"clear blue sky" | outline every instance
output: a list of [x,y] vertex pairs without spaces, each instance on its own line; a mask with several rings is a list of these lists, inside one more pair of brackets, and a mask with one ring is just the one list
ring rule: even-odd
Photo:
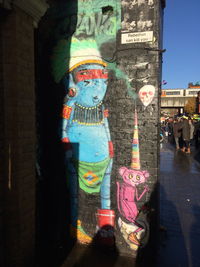
[[200,0],[166,0],[166,7],[164,10],[164,19],[163,48],[167,49],[163,56],[163,64],[162,79],[168,82],[167,84],[162,86],[163,89],[168,88],[187,88],[189,82],[195,83],[200,81]]

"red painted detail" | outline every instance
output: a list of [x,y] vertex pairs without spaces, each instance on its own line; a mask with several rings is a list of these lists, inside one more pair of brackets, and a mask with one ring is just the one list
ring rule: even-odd
[[99,79],[106,79],[108,78],[108,74],[106,70],[102,69],[87,69],[85,70],[81,70],[76,73],[75,78],[77,82],[84,81],[84,80]]
[[69,97],[73,97],[76,96],[76,89],[74,88],[70,88],[68,94]]
[[114,227],[115,225],[115,213],[113,210],[105,209],[99,209],[97,212],[97,221],[99,230],[97,234],[97,240],[99,244],[104,246],[108,246],[110,247],[115,245]]
[[109,117],[109,110],[107,109],[105,110],[104,111],[104,116],[105,118]]
[[114,150],[112,141],[110,141],[108,142],[109,150],[109,154],[112,159],[114,156]]
[[63,110],[62,117],[66,119],[69,119],[71,114],[72,108],[72,107],[65,105],[64,104]]
[[114,227],[115,223],[115,214],[114,210],[104,209],[98,209],[97,212],[98,226],[101,228],[106,226],[110,226]]

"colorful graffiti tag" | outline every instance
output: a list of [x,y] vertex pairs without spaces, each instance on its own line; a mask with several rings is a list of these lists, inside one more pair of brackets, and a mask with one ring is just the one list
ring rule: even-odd
[[139,212],[138,210],[137,203],[145,194],[149,189],[147,185],[144,186],[143,192],[139,196],[137,186],[146,182],[149,175],[148,171],[142,171],[140,165],[139,143],[138,134],[137,112],[135,109],[135,120],[133,140],[132,147],[132,157],[131,170],[126,167],[122,167],[119,169],[119,173],[123,179],[123,183],[117,182],[117,200],[119,213],[123,217],[118,219],[118,225],[123,236],[126,242],[132,250],[137,250],[138,246],[140,246],[140,241],[145,233],[145,229],[138,224],[136,220]]

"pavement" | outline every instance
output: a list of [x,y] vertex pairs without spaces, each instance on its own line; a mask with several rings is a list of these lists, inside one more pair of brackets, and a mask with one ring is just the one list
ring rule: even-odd
[[192,154],[186,154],[181,151],[176,151],[173,145],[164,143],[161,148],[160,175],[160,241],[157,259],[157,267],[200,267],[200,199],[200,160],[199,153],[192,147]]
[[79,245],[76,245],[72,250],[67,258],[61,267],[135,267],[136,265],[136,261],[137,260],[132,257],[128,257],[119,255],[117,251],[118,250],[112,250],[110,251],[99,249],[96,247],[91,246],[87,247]]

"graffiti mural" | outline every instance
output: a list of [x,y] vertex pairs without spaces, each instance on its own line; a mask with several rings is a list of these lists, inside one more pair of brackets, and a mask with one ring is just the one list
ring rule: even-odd
[[[119,169],[119,173],[123,179],[122,183],[117,182],[117,196],[118,210],[122,218],[119,217],[118,221],[118,225],[123,236],[126,242],[130,248],[136,250],[140,245],[140,240],[145,233],[145,229],[139,224],[138,224],[136,220],[139,213],[137,203],[149,190],[148,186],[145,184],[149,176],[148,170],[142,171],[140,165],[139,143],[138,134],[138,125],[137,112],[135,109],[135,120],[133,140],[132,147],[132,158],[131,169],[126,167],[122,167]],[[141,184],[145,185],[143,191],[139,196],[137,186]]]
[[[71,200],[71,209],[74,213],[72,217],[72,228],[78,225],[77,232],[77,237],[81,243],[87,243],[92,240],[85,232],[78,217],[77,204],[77,197],[78,187],[87,194],[92,194],[99,193],[101,200],[101,208],[98,213],[104,213],[107,218],[113,216],[110,212],[110,175],[112,166],[113,150],[109,129],[107,117],[109,111],[104,108],[103,101],[107,88],[108,73],[106,69],[106,64],[102,59],[94,40],[84,40],[80,41],[76,39],[71,39],[71,49],[69,67],[69,71],[64,79],[68,96],[67,100],[64,104],[63,113],[62,141],[66,148],[66,152],[67,162],[69,166],[69,172],[71,196],[73,196]],[[102,225],[103,216],[99,214],[99,223]],[[77,151],[73,144],[78,144],[79,146]]]
[[154,97],[155,93],[155,87],[151,85],[144,85],[139,91],[139,97],[141,101],[145,108],[146,107],[152,102],[152,101]]
[[[71,226],[71,233],[81,244],[88,244],[92,242],[94,233],[88,233],[84,226],[80,213],[84,214],[84,210],[80,212],[80,206],[87,211],[87,203],[81,203],[82,199],[79,196],[94,196],[99,199],[100,206],[96,210],[93,215],[96,221],[96,232],[98,232],[99,240],[104,243],[112,246],[114,242],[114,232],[115,212],[111,208],[110,188],[111,186],[111,173],[113,161],[114,150],[110,135],[109,125],[108,121],[109,111],[104,105],[104,98],[107,91],[108,75],[109,66],[103,56],[101,50],[102,45],[111,43],[113,45],[116,40],[116,33],[120,26],[120,21],[117,17],[121,11],[119,1],[109,1],[109,7],[107,1],[94,1],[86,0],[84,1],[78,1],[78,12],[76,20],[73,14],[68,14],[59,27],[59,32],[61,28],[63,29],[72,28],[73,24],[76,24],[75,30],[71,36],[67,35],[57,40],[57,44],[54,48],[52,58],[52,71],[55,82],[64,84],[66,95],[63,105],[62,118],[62,134],[61,138],[65,152],[65,156],[68,182],[70,194]],[[111,58],[112,54],[105,54]]]
[[[41,220],[45,217],[44,229],[49,228],[44,236],[51,236],[52,229],[56,228],[54,240],[60,239],[60,243],[67,241],[70,245],[77,241],[82,244],[100,243],[100,249],[103,245],[116,247],[120,254],[124,253],[136,257],[138,249],[146,245],[148,241],[151,215],[152,209],[148,208],[151,204],[150,188],[153,191],[153,185],[157,175],[156,118],[158,111],[158,70],[160,62],[159,42],[159,18],[158,1],[150,0],[64,0],[60,1],[50,1],[50,7],[40,23],[40,45],[38,53],[40,57],[40,70],[38,80],[40,84],[38,91],[42,114],[40,121],[42,137],[41,144],[44,149],[42,153],[42,173],[45,177],[45,181],[40,184],[44,193],[45,204],[43,210],[47,210],[47,215],[41,216]],[[45,227],[52,215],[54,220],[51,227]],[[139,116],[140,149],[139,144],[138,123],[137,112]]]
[[121,185],[117,182],[118,192],[118,208],[120,212],[121,215],[129,221],[134,223],[138,213],[136,202],[140,200],[144,194],[148,191],[148,188],[149,187],[145,186],[143,191],[139,197],[138,194],[137,185],[147,182],[146,181],[150,174],[146,171],[140,171],[129,169],[125,167],[121,167],[123,168],[120,168],[119,172],[123,179],[123,183]]
[[[51,59],[53,77],[55,82],[64,85],[65,95],[63,99],[61,139],[64,150],[67,182],[70,194],[70,219],[71,235],[84,245],[92,242],[95,234],[98,233],[98,239],[104,244],[113,245],[115,241],[114,233],[116,221],[118,225],[118,229],[121,237],[130,248],[136,251],[140,245],[146,231],[143,224],[138,223],[138,202],[143,199],[149,190],[146,184],[149,175],[148,171],[141,169],[140,164],[137,112],[135,109],[135,121],[132,148],[132,163],[130,168],[123,166],[118,170],[122,181],[112,182],[117,185],[117,207],[119,216],[116,220],[115,203],[111,203],[111,174],[113,166],[114,150],[110,132],[109,115],[109,108],[105,104],[105,97],[109,90],[108,84],[110,69],[116,78],[123,81],[129,95],[135,103],[138,97],[145,108],[152,102],[155,92],[155,87],[151,85],[152,68],[151,62],[142,55],[132,55],[126,60],[122,60],[123,66],[109,59],[115,58],[117,33],[121,30],[126,32],[139,31],[150,31],[152,26],[150,20],[145,19],[145,27],[141,22],[145,16],[140,12],[140,19],[130,21],[130,16],[136,16],[134,9],[136,5],[140,7],[144,4],[153,9],[153,1],[144,2],[138,1],[132,1],[132,8],[126,4],[131,2],[127,0],[121,1],[112,0],[108,1],[80,0],[78,4],[78,14],[74,15],[72,10],[65,14],[60,5],[59,8],[63,21],[56,25],[56,40]],[[95,231],[90,231],[84,221],[84,212],[88,213],[86,198],[92,202],[94,198],[98,200],[94,206],[91,225],[95,222]],[[121,3],[122,4],[124,20],[121,24]],[[139,91],[134,86],[135,81],[140,83]],[[131,24],[131,28],[128,28],[127,23]]]
[[78,18],[77,22],[76,29],[74,36],[79,38],[86,37],[93,37],[99,45],[103,43],[107,43],[110,41],[115,40],[117,31],[120,29],[120,20],[115,19],[121,15],[121,6],[119,0],[115,1],[115,0],[108,1],[104,0],[100,1],[93,1],[87,0],[85,1],[78,1],[78,10],[79,10],[77,18]]
[[115,22],[112,18],[111,12],[105,15],[101,12],[102,13],[98,13],[94,14],[94,13],[87,15],[80,15],[78,16],[77,29],[75,36],[78,36],[82,34],[89,36],[98,35],[104,34],[112,36],[115,35],[116,27]]

